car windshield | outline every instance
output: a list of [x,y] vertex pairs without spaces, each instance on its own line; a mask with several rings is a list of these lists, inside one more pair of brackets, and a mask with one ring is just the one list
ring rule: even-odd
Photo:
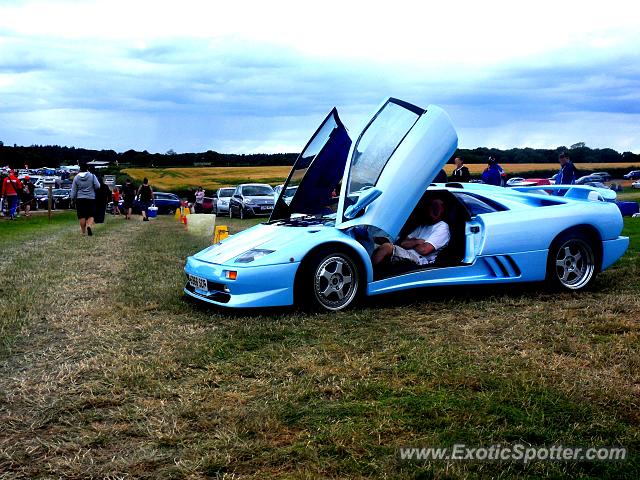
[[363,188],[375,185],[387,162],[397,147],[419,118],[420,114],[390,100],[378,113],[359,138],[353,152],[347,194],[357,192]]
[[292,187],[288,187],[285,192],[285,197],[292,197],[295,193],[296,192],[298,187],[296,186]]
[[227,189],[223,189],[219,190],[219,192],[218,196],[221,197],[231,197],[233,194],[234,190],[233,188],[229,188]]
[[47,195],[49,190],[41,188],[37,188],[36,190],[35,188],[35,194],[38,195]]
[[70,193],[70,190],[62,189],[55,189],[54,191],[53,189],[53,194],[56,195],[66,195]]
[[273,196],[273,190],[271,186],[265,185],[250,185],[242,187],[242,194],[246,196]]

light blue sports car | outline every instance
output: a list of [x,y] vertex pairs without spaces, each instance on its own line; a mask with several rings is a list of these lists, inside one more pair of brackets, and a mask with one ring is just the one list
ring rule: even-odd
[[[430,183],[457,149],[457,135],[448,115],[439,107],[431,105],[426,110],[390,97],[378,109],[353,144],[335,109],[331,110],[296,161],[281,192],[297,186],[295,194],[288,204],[280,194],[269,221],[245,230],[188,258],[184,269],[187,275],[186,294],[203,301],[227,307],[262,307],[300,304],[335,311],[344,309],[359,298],[413,288],[431,286],[547,281],[561,289],[578,290],[586,287],[598,272],[605,269],[624,254],[630,240],[620,235],[624,223],[610,191],[580,186],[553,186],[504,188],[478,184]],[[437,253],[435,264],[374,268],[371,258],[379,236],[396,242],[424,222],[426,204],[435,197],[444,203],[444,219],[450,230],[449,244]]]

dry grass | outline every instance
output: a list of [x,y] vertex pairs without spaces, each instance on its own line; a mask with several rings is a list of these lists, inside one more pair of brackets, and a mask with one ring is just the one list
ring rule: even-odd
[[[359,309],[337,314],[304,315],[289,311],[231,312],[204,307],[181,299],[183,257],[208,243],[206,239],[192,236],[169,217],[148,223],[111,220],[89,240],[69,231],[23,249],[17,276],[8,285],[20,294],[21,335],[0,370],[0,477],[15,478],[323,478],[368,477],[439,478],[530,477],[637,478],[640,470],[637,457],[625,463],[447,464],[409,464],[398,461],[397,447],[524,442],[536,445],[625,445],[637,451],[640,446],[638,403],[640,398],[640,336],[637,245],[617,266],[599,277],[592,291],[577,295],[540,293],[538,287],[475,289],[434,289],[375,299]],[[62,250],[74,242],[73,255],[48,255],[37,270],[34,249]],[[234,231],[247,224],[224,219]],[[638,239],[639,225],[629,223],[630,232]]]

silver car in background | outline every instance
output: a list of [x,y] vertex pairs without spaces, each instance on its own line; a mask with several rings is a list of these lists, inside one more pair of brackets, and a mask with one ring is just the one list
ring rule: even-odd
[[214,200],[214,209],[213,213],[217,215],[222,214],[229,214],[229,202],[235,190],[235,187],[228,187],[226,188],[221,188],[217,190],[216,197]]

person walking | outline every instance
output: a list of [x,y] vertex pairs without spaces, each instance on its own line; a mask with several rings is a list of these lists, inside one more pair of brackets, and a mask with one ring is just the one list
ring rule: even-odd
[[120,198],[120,192],[118,187],[114,186],[112,193],[112,198],[113,208],[112,213],[114,216],[116,215],[120,216],[119,204]]
[[73,179],[70,196],[75,202],[78,217],[82,235],[93,236],[92,227],[94,223],[96,191],[100,189],[100,183],[94,174],[88,171],[88,167],[86,162],[80,162],[80,171]]
[[9,171],[9,176],[5,178],[2,184],[1,197],[7,202],[9,215],[11,220],[14,220],[16,216],[16,211],[18,207],[21,193],[23,187],[21,182],[15,175],[14,169]]
[[35,194],[34,196],[35,186],[31,181],[29,175],[25,175],[23,185],[22,205],[26,216],[30,216],[30,211],[32,206],[34,202]]
[[153,204],[154,198],[153,191],[148,182],[146,176],[143,180],[143,184],[139,187],[138,192],[139,198],[141,205],[141,212],[143,217],[143,221],[149,221],[147,212],[149,207]]
[[127,178],[124,186],[123,187],[123,204],[125,215],[126,220],[132,219],[131,218],[133,204],[135,200],[136,192],[135,188],[130,179]]
[[111,191],[107,185],[104,182],[103,176],[99,174],[98,179],[100,184],[100,188],[96,192],[96,209],[94,221],[96,224],[100,224],[104,223],[107,203],[111,200]]

